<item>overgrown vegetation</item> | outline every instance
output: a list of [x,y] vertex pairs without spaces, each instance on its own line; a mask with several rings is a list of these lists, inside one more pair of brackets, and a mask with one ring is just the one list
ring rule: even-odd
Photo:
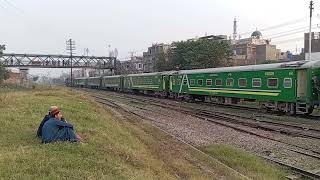
[[[0,179],[222,179],[243,179],[239,174],[214,161],[196,152],[159,131],[135,118],[129,120],[120,115],[107,110],[83,94],[76,91],[56,89],[42,89],[36,90],[5,92],[0,92],[0,118],[1,122],[0,133],[2,137],[0,141]],[[59,143],[43,145],[35,134],[39,123],[51,105],[56,105],[60,106],[67,120],[75,125],[77,131],[85,140],[86,144]]]
[[8,79],[9,77],[9,71],[4,68],[5,67],[0,66],[0,84],[2,84],[4,80]]
[[272,165],[257,157],[241,149],[228,145],[211,145],[203,148],[203,150],[207,153],[236,170],[244,174],[253,179],[257,179],[261,180],[263,179],[267,180],[276,179],[286,179],[286,173],[277,166]]
[[203,40],[174,42],[172,45],[173,48],[167,52],[162,52],[158,54],[156,62],[156,71],[180,70],[192,69],[211,68],[224,66],[228,66],[230,57],[232,53],[228,44],[222,41],[218,41],[208,40],[205,39]]

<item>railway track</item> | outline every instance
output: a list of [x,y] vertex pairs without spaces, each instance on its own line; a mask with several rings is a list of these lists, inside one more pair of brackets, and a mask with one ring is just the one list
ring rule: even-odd
[[[255,117],[261,117],[260,115],[250,116],[246,116],[240,115],[233,113],[228,113],[220,111],[211,111],[201,108],[197,108],[185,106],[180,103],[179,108],[189,109],[195,111],[200,115],[207,116],[212,116],[216,114],[222,114],[230,117],[227,121],[239,124],[258,129],[262,129],[267,131],[271,131],[283,134],[286,134],[295,137],[302,137],[307,138],[320,139],[320,129],[317,129],[310,126],[304,125],[300,125],[287,123],[270,121],[258,119]],[[142,96],[130,96],[126,94],[116,94],[113,96],[120,98],[138,100],[136,101],[148,103],[150,102],[155,104],[153,105],[167,105],[177,107],[176,101],[171,101],[171,103],[166,102],[153,98]],[[87,89],[87,91],[96,92],[95,90],[91,90]],[[270,117],[262,117],[269,120]]]
[[[286,168],[291,170],[293,172],[307,178],[314,179],[320,179],[320,175],[302,169],[282,162],[278,160],[270,158],[266,156],[260,156],[260,157],[272,162],[280,165]],[[134,115],[139,117],[143,119],[155,121],[153,119],[147,118],[139,114],[124,108],[122,106],[111,100],[100,96],[95,95],[91,95],[96,98],[97,102],[98,102],[102,104],[107,105],[113,108],[118,110],[120,109],[126,112]],[[196,147],[186,142],[182,141],[185,144],[213,159],[216,160],[216,159],[209,155],[205,153]],[[219,123],[221,122],[214,121],[211,119],[205,118],[201,115],[193,114],[193,116],[212,122],[222,125],[226,125],[224,124]],[[320,156],[313,155],[297,150],[292,150],[294,151],[301,154],[315,158],[320,159]],[[162,129],[159,129],[162,131],[171,136],[172,136],[170,133]],[[173,137],[181,142],[181,139],[173,136]],[[248,178],[238,172],[239,174],[240,175],[248,179],[250,178]],[[189,113],[189,111],[188,111],[184,111],[182,112]],[[257,135],[261,137],[261,135],[255,134],[252,135]],[[226,117],[221,119],[226,120]],[[320,155],[319,151],[316,153]],[[262,136],[263,138],[267,137]],[[159,105],[162,106],[163,108],[163,105]],[[180,109],[179,112],[181,112]],[[271,139],[269,138],[267,138],[267,139]],[[211,113],[210,116],[212,115]]]
[[[320,130],[309,126],[303,125],[299,125],[286,123],[276,122],[264,120],[260,120],[253,116],[246,116],[240,115],[233,113],[228,113],[220,111],[216,112],[217,111],[211,111],[200,108],[196,108],[192,107],[192,108],[186,106],[180,105],[180,108],[188,109],[194,111],[196,111],[198,115],[207,116],[209,117],[212,116],[222,115],[231,117],[227,121],[247,126],[258,129],[262,129],[268,131],[278,132],[279,133],[297,137],[311,138],[316,139],[320,139]],[[177,107],[177,103],[170,103],[157,100],[153,98],[148,97],[148,98],[140,96],[141,97],[135,96],[129,96],[124,94],[120,94],[122,95],[115,95],[120,98],[128,98],[147,103],[151,102],[155,105],[165,105]],[[264,118],[269,118],[268,116]]]
[[[186,142],[181,139],[174,136],[165,130],[153,125],[152,126],[160,130],[164,133],[177,140],[185,145],[189,146],[189,147],[203,155],[217,162],[225,167],[230,170],[234,172],[242,178],[250,180],[251,178],[248,177],[235,170],[223,163],[216,159],[210,155],[204,152],[198,148],[189,143]],[[125,108],[113,101],[112,100],[94,96],[92,97],[95,97],[97,102],[101,104],[106,105],[113,108],[117,110],[120,110],[146,120],[150,121],[154,121],[153,119],[149,118],[146,117]],[[159,123],[158,121],[157,123]]]

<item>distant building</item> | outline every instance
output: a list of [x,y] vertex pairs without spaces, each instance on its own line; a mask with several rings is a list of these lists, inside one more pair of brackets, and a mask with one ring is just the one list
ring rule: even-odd
[[143,53],[143,64],[144,72],[156,72],[156,63],[158,54],[163,53],[167,53],[170,48],[171,48],[171,44],[166,44],[160,43],[162,44],[153,44],[150,48],[149,46],[148,51]]
[[190,41],[205,40],[220,41],[228,41],[228,39],[227,35],[208,35],[206,36],[198,37],[190,39],[187,40]]
[[260,45],[257,45],[256,48],[256,60],[255,64],[261,64],[267,61],[278,61],[279,59],[280,54],[281,56],[281,51],[278,49],[276,49],[276,45],[264,44]]
[[232,58],[233,60],[233,64],[236,65],[240,65],[257,64],[257,57],[256,47],[259,45],[263,45],[268,44],[268,40],[264,39],[262,39],[262,35],[260,31],[254,31],[251,35],[251,37],[249,38],[241,39],[237,40],[233,40],[232,43],[233,54],[234,54]]
[[233,59],[232,65],[241,65],[260,64],[268,62],[287,61],[289,60],[287,52],[281,52],[281,50],[276,48],[276,45],[274,45],[270,44],[270,40],[262,38],[262,33],[259,31],[254,31],[251,35],[251,37],[249,38],[234,40],[231,41],[231,45],[233,50],[233,55],[232,59]]
[[131,60],[121,61],[120,64],[120,74],[134,74],[143,73],[144,71],[143,57],[138,56],[134,56],[129,59]]

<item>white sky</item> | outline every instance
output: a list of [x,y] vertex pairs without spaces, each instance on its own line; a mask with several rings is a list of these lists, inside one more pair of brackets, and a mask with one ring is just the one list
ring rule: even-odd
[[[270,38],[282,51],[299,49],[303,48],[303,32],[276,38],[267,35],[276,34],[304,27],[307,33],[309,10],[309,0],[210,0],[94,0],[0,0],[0,17],[1,21],[0,32],[0,44],[7,44],[7,53],[33,53],[66,54],[65,40],[71,38],[76,41],[77,55],[83,55],[83,48],[90,48],[90,55],[107,56],[107,44],[119,50],[119,58],[123,59],[129,56],[128,52],[136,51],[138,56],[153,43],[169,43],[173,41],[183,40],[207,34],[225,34],[229,36],[232,34],[234,16],[238,21],[238,33],[251,32],[258,28],[265,38]],[[306,20],[271,30],[262,30],[268,27],[298,20],[303,18]],[[315,0],[314,24],[320,23],[320,18],[315,16],[319,13],[320,0]],[[288,40],[298,38],[301,40],[288,41]],[[320,31],[317,27],[314,31]],[[250,34],[244,34],[243,38]],[[278,44],[275,42],[283,42]]]

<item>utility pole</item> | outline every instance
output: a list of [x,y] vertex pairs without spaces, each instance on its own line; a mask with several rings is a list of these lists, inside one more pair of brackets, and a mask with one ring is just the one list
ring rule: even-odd
[[313,5],[314,5],[312,0],[310,2],[309,8],[310,10],[310,18],[309,33],[309,59],[311,62],[311,55],[312,47],[311,49],[312,43],[312,38],[311,40],[312,36],[311,30],[312,22],[312,13],[314,8]]
[[71,52],[70,53],[70,66],[71,64],[70,68],[71,66],[70,79],[71,85],[73,85],[73,71],[72,73],[73,69],[73,63],[72,65],[73,61],[73,52],[76,48],[75,45],[75,41],[73,41],[70,37],[70,39],[66,41],[67,49],[66,47],[67,51]]

